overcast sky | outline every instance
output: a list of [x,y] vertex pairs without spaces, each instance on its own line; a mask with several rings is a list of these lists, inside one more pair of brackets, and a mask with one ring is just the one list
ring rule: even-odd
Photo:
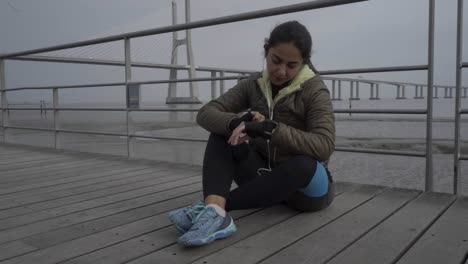
[[[310,30],[314,43],[312,60],[319,70],[326,70],[352,68],[415,65],[427,63],[428,0],[372,0],[367,2],[316,10],[193,30],[193,46],[196,64],[200,66],[211,66],[252,70],[261,70],[263,66],[262,42],[276,24],[292,19],[299,20]],[[13,52],[72,42],[129,31],[160,27],[171,24],[171,0],[79,0],[0,0],[0,52]],[[55,85],[98,82],[119,81],[123,80],[123,70],[117,67],[56,65],[45,63],[9,62],[7,64],[7,88],[35,85]],[[435,82],[439,84],[455,85],[456,0],[436,0],[436,61]],[[192,0],[192,21],[303,2],[296,0],[283,1],[275,0]],[[170,33],[155,37],[132,41],[132,59],[159,63],[170,63]],[[123,96],[123,89],[116,89],[114,93],[102,88],[97,89],[99,96],[89,92],[62,91],[62,102],[70,102],[77,99],[96,100],[113,99]],[[363,74],[364,78],[425,83],[427,79],[426,72],[407,73]],[[113,56],[121,58],[121,42],[99,47],[91,47],[88,54],[82,52],[80,56],[109,58]],[[148,70],[133,70],[135,80],[168,79],[168,72]],[[11,93],[11,98],[34,98],[45,96],[44,92],[32,93]],[[465,7],[464,42],[468,48],[468,21],[466,3]],[[178,0],[179,10],[179,21],[183,22],[183,1]],[[180,49],[180,63],[185,64],[185,53]],[[209,86],[205,88],[200,90],[203,97],[209,94]],[[468,73],[464,70],[464,85],[468,85]],[[161,97],[160,93],[146,93],[152,98]],[[466,48],[463,61],[468,61]]]

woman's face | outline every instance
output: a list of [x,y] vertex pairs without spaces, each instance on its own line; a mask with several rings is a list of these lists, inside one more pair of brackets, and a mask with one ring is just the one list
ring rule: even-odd
[[291,80],[295,77],[302,67],[303,63],[303,59],[300,51],[291,43],[281,43],[269,48],[266,58],[267,64],[267,69],[270,75],[270,81],[275,85],[282,85]]

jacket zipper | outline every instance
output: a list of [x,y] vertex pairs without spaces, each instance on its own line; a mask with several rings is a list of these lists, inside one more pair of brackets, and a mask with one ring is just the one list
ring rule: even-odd
[[[302,88],[300,88],[291,93],[286,95],[279,100],[275,103],[273,99],[273,104],[271,112],[271,117],[270,115],[271,120],[274,120],[274,111],[275,107],[280,101],[284,100],[284,99],[292,94],[296,93],[298,91],[302,90]],[[277,147],[274,147],[273,152],[272,163],[275,164],[276,162]],[[267,143],[268,144],[270,144],[268,140]],[[268,103],[268,98],[267,101]],[[270,157],[269,158],[270,160]]]

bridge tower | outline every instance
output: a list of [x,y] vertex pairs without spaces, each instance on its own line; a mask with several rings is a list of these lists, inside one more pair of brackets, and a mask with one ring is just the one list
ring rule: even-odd
[[[180,46],[185,45],[187,49],[187,56],[188,72],[189,78],[196,78],[194,61],[192,45],[191,38],[191,30],[186,30],[184,39],[178,39],[178,31],[173,32],[172,46],[171,65],[178,65],[177,47]],[[199,104],[203,103],[199,100],[198,87],[196,82],[189,82],[190,96],[188,97],[177,97],[177,83],[173,83],[169,83],[168,90],[168,95],[166,99],[166,104]],[[172,0],[172,19],[173,25],[177,25],[177,5],[175,1],[176,0]],[[185,22],[189,23],[191,19],[190,12],[190,0],[185,0]],[[173,80],[177,79],[177,73],[178,69],[171,69],[169,78]]]

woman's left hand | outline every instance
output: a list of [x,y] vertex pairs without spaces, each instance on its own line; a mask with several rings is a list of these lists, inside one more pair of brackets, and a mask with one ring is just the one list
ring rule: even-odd
[[237,128],[232,132],[231,136],[228,141],[228,143],[234,146],[239,145],[249,140],[250,138],[248,135],[243,132],[245,129],[245,123],[243,122],[241,122]]

